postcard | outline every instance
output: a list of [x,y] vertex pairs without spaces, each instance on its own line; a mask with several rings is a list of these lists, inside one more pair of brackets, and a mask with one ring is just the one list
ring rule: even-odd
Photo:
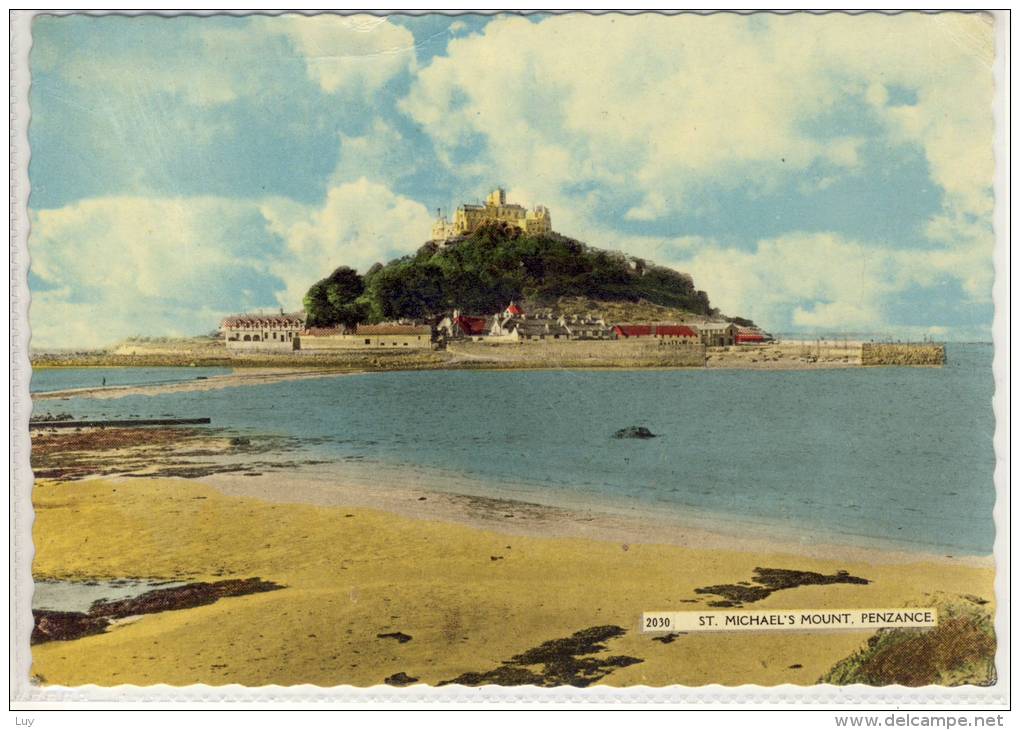
[[41,703],[79,698],[185,698],[193,688],[281,698],[297,687],[322,697],[488,698],[505,691],[619,701],[638,696],[678,701],[709,689],[724,703],[783,694],[797,702],[1009,702],[1005,424],[1004,204],[1001,172],[1005,17],[989,12],[811,13],[138,13],[28,12],[14,14],[13,293],[14,700]]

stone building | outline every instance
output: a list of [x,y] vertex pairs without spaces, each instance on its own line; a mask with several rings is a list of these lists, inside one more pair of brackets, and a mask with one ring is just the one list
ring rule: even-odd
[[521,205],[507,202],[505,189],[497,188],[490,194],[483,205],[467,204],[459,206],[456,211],[452,222],[439,212],[432,228],[432,240],[445,242],[469,234],[484,223],[501,222],[516,227],[525,233],[534,234],[551,232],[551,216],[547,207],[539,205],[530,211]]
[[282,313],[275,315],[253,314],[244,314],[227,317],[221,323],[220,330],[228,350],[261,350],[287,351],[295,349],[295,340],[304,328],[304,313],[286,314]]
[[358,325],[354,330],[342,327],[330,328],[310,328],[300,333],[297,349],[303,352],[360,349],[432,349],[432,327],[425,325],[383,324],[381,325]]
[[497,320],[490,331],[489,340],[497,342],[507,342],[512,343],[534,341],[561,340],[570,340],[570,331],[556,319],[538,318],[526,318],[522,317]]
[[569,335],[570,339],[579,340],[607,340],[617,338],[613,328],[606,324],[605,319],[577,315],[573,316],[561,316],[558,323],[565,328]]
[[735,345],[738,331],[738,327],[732,323],[728,322],[700,322],[695,325],[698,331],[702,344],[708,347],[721,347],[730,346]]

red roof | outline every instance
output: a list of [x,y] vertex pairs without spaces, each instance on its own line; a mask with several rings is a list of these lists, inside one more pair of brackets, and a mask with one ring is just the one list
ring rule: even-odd
[[614,325],[614,331],[618,336],[625,337],[632,337],[651,336],[652,330],[651,325]]
[[690,327],[682,325],[656,325],[655,330],[656,336],[667,337],[665,336],[676,337],[685,337],[698,338],[697,333]]
[[765,339],[763,332],[753,331],[738,331],[735,337],[735,342],[739,343],[746,342],[763,342]]
[[455,324],[467,335],[482,335],[486,334],[487,318],[461,315],[454,319]]
[[618,336],[627,338],[632,337],[647,337],[651,336],[662,337],[679,337],[698,338],[697,333],[690,327],[683,325],[677,325],[626,324],[614,326],[614,330]]

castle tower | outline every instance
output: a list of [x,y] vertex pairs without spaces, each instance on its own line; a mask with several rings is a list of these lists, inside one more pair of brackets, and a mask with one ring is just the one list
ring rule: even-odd
[[496,188],[491,192],[487,198],[486,203],[487,206],[496,207],[502,206],[506,204],[506,191],[502,188]]
[[539,205],[530,211],[521,205],[508,203],[505,189],[498,187],[490,192],[483,204],[464,204],[457,207],[452,221],[442,214],[442,210],[437,209],[437,215],[432,228],[432,240],[447,242],[455,238],[469,234],[480,226],[492,222],[509,225],[527,233],[547,233],[552,231],[550,211],[544,206]]

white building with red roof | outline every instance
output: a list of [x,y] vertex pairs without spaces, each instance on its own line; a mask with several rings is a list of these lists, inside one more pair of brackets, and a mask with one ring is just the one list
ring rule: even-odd
[[281,314],[243,314],[227,317],[221,321],[220,330],[228,350],[239,350],[243,351],[260,350],[286,351],[295,349],[295,340],[304,328],[304,313],[285,314],[281,310]]

